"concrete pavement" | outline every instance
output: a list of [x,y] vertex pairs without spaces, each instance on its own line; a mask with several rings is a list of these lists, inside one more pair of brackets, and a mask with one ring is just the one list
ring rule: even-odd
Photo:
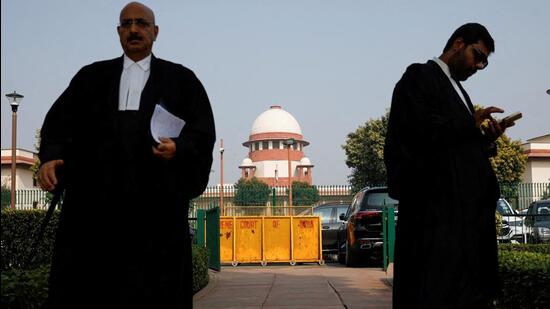
[[337,264],[329,264],[321,266],[314,264],[307,264],[296,266],[270,264],[266,267],[252,266],[223,267],[221,272],[212,272],[209,285],[194,296],[194,309],[239,308],[335,308],[376,308],[380,309],[391,308],[391,291],[386,273],[379,268],[347,268]]

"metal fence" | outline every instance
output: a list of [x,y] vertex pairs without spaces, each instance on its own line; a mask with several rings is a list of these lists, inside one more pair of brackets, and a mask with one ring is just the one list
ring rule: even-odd
[[[550,183],[518,183],[516,184],[501,184],[501,194],[512,206],[516,210],[522,210],[527,208],[533,202],[545,197],[550,196]],[[234,185],[224,185],[222,190],[221,186],[209,187],[198,197],[192,200],[191,205],[195,206],[201,209],[208,209],[219,205],[220,201],[220,197],[223,191],[224,207],[235,207],[234,198],[236,191]],[[314,186],[319,194],[319,199],[316,203],[307,204],[307,206],[314,206],[325,203],[330,202],[348,203],[352,201],[353,193],[350,185],[318,185]],[[32,209],[34,208],[43,209],[49,200],[48,193],[39,189],[32,189],[28,190],[16,190],[16,209]],[[289,206],[287,187],[274,187],[269,194],[265,205],[254,205],[257,206],[281,206],[285,207]],[[297,199],[293,201],[293,206],[305,204],[301,201]]]
[[[351,202],[352,196],[351,186],[347,185],[318,185],[313,186],[319,194],[319,200],[312,203],[307,199],[302,199],[293,194],[293,206],[313,206],[329,202],[337,202],[342,203]],[[220,204],[221,195],[223,194],[223,206],[238,206],[234,199],[237,192],[235,185],[229,185],[208,187],[202,195],[192,200],[192,204],[202,209],[208,209]],[[248,203],[248,205],[255,206],[280,206],[287,207],[290,205],[287,187],[271,187],[268,196],[264,196],[265,201],[252,203]],[[262,195],[262,192],[248,190],[245,193],[245,200],[257,200],[259,195]],[[251,197],[246,199],[246,196]]]
[[504,184],[501,183],[500,186],[501,192],[501,196],[505,198],[512,206],[516,210],[521,211],[519,210],[527,209],[532,202],[536,201],[541,199],[550,197],[550,183],[526,183]]

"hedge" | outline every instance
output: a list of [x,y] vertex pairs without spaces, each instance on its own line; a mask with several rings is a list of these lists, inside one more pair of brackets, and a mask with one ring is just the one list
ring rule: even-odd
[[524,252],[529,252],[540,253],[548,255],[550,255],[550,243],[548,244],[500,244],[499,247],[499,251],[503,251]]
[[192,256],[193,262],[193,293],[197,292],[208,284],[209,280],[208,263],[208,251],[205,247],[201,247],[193,244]]
[[1,237],[2,241],[1,250],[1,258],[0,263],[2,271],[10,269],[33,269],[41,266],[50,264],[55,234],[55,230],[57,226],[59,214],[56,210],[53,215],[46,229],[44,236],[37,249],[34,253],[32,261],[27,260],[30,255],[30,251],[34,241],[37,237],[40,226],[46,212],[42,210],[1,210]]
[[[58,222],[59,213],[55,212],[46,230],[43,240],[35,253],[32,261],[27,261],[32,243],[38,233],[39,227],[46,212],[42,210],[27,210],[23,211],[1,210],[1,302],[2,308],[39,308],[41,303],[47,298],[47,283],[56,227]],[[208,254],[207,249],[193,245],[192,251],[193,267],[193,292],[195,293],[208,284]]]
[[502,309],[506,308],[523,309],[535,309],[550,308],[550,245],[522,245],[503,245],[499,246],[499,272],[503,285],[502,294],[496,301],[496,308]]

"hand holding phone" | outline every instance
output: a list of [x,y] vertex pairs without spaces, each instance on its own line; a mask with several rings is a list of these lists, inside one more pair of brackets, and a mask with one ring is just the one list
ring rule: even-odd
[[520,112],[516,112],[504,118],[499,121],[500,126],[504,128],[510,127],[514,125],[516,120],[521,119],[522,117],[522,113]]

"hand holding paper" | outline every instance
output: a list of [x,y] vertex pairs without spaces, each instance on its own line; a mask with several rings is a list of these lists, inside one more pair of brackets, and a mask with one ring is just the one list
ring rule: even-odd
[[178,137],[185,124],[184,120],[174,115],[168,111],[163,107],[157,103],[151,119],[151,132],[152,136],[156,142],[161,143],[160,138],[163,137],[173,138]]

